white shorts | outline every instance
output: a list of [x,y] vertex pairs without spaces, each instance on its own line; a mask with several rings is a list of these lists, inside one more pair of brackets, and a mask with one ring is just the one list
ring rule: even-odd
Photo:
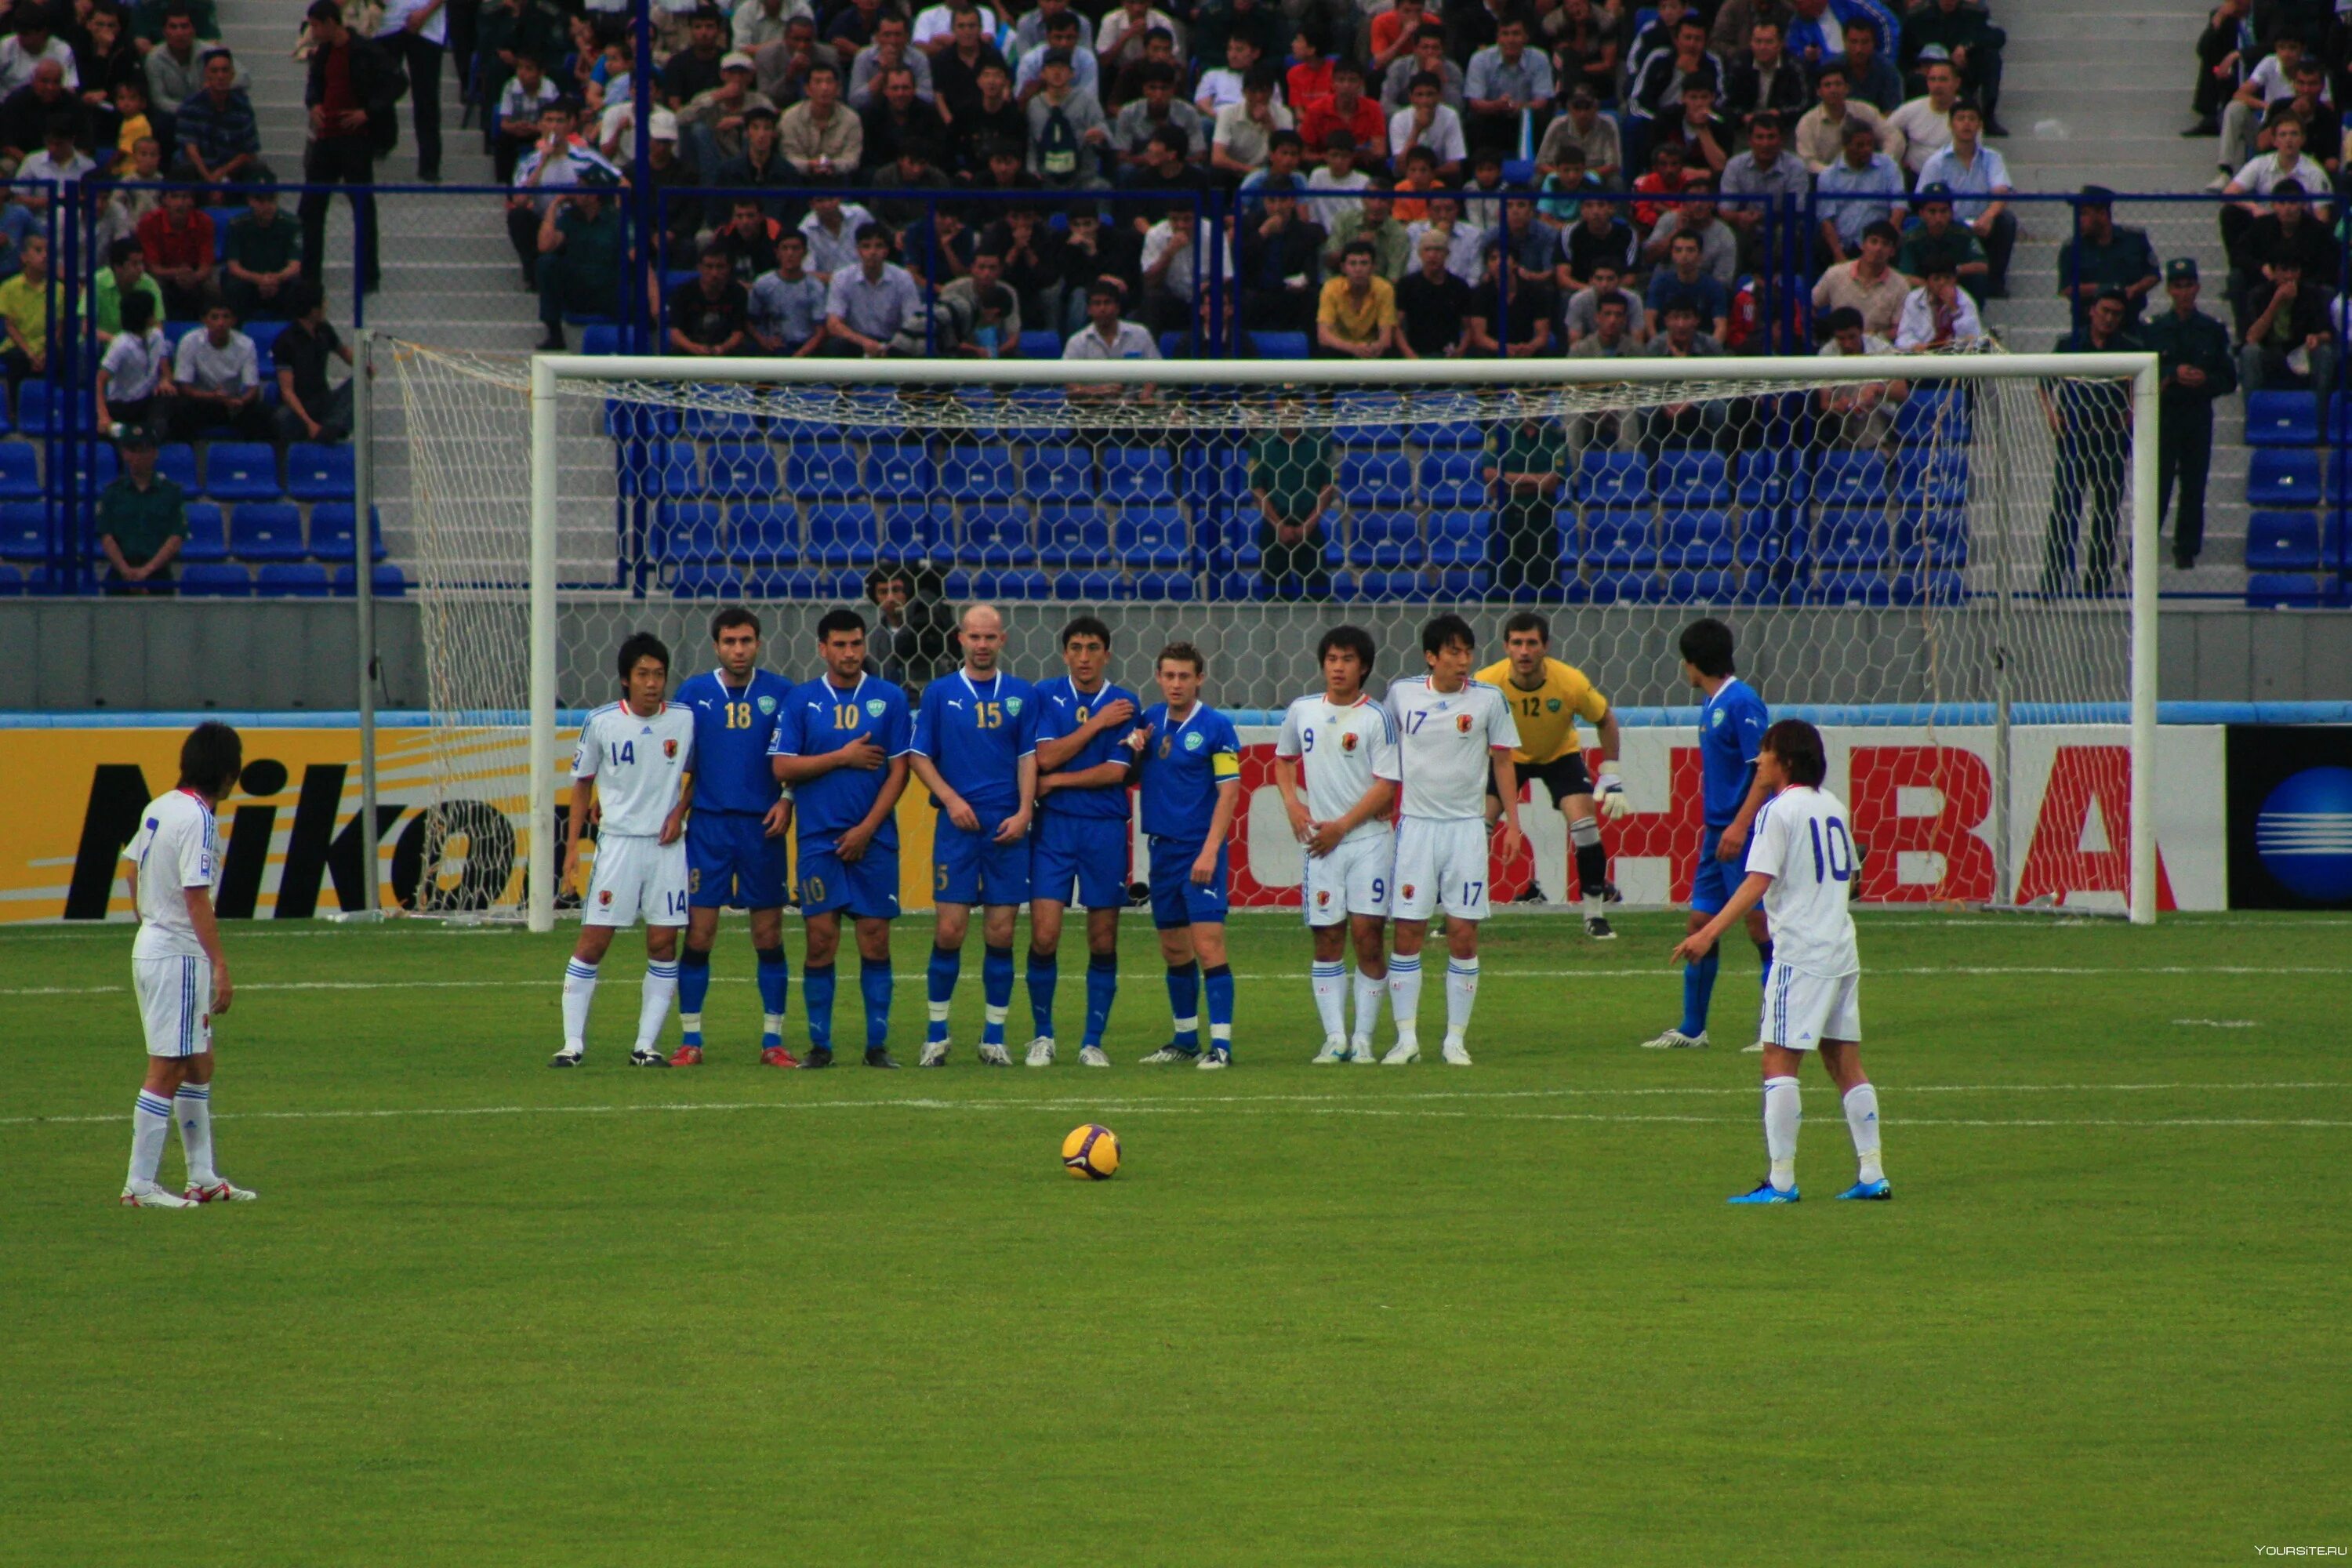
[[142,1011],[147,1052],[151,1057],[178,1058],[206,1053],[213,1047],[209,1016],[213,976],[209,960],[201,956],[166,956],[133,960],[134,990]]
[[1489,915],[1488,826],[1482,817],[1438,819],[1406,816],[1397,831],[1394,869],[1395,894],[1391,918],[1402,921],[1427,921],[1437,908],[1451,917],[1476,922]]
[[1860,1042],[1861,1029],[1858,996],[1858,973],[1832,977],[1811,974],[1775,962],[1765,988],[1759,1038],[1764,1042],[1800,1051],[1815,1050],[1823,1040]]
[[684,926],[688,923],[688,854],[683,836],[665,847],[655,837],[607,835],[599,838],[583,916],[583,924],[629,927],[642,915],[647,926]]
[[1308,927],[1326,927],[1344,923],[1351,914],[1386,920],[1390,911],[1395,856],[1394,835],[1386,831],[1344,841],[1327,856],[1306,855],[1301,904]]

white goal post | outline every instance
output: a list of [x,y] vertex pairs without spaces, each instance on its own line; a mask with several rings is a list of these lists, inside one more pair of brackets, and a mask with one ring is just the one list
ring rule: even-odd
[[[416,350],[441,369],[528,395],[530,518],[527,579],[503,590],[528,605],[528,689],[513,692],[528,709],[528,800],[519,821],[522,864],[517,900],[533,930],[550,929],[557,908],[555,839],[561,711],[581,700],[562,672],[586,668],[587,651],[558,647],[581,572],[558,543],[567,530],[611,528],[614,490],[579,477],[614,459],[588,451],[591,439],[616,435],[614,410],[635,405],[667,410],[677,435],[677,413],[751,420],[784,475],[812,424],[863,454],[885,444],[999,440],[1017,424],[1028,439],[1080,454],[1091,483],[1108,485],[1114,447],[1186,442],[1185,430],[1235,434],[1344,420],[1355,400],[1388,398],[1431,429],[1454,426],[1464,460],[1506,421],[1659,420],[1703,404],[1750,423],[1722,439],[1743,475],[1771,470],[1773,447],[1797,444],[1769,419],[1774,407],[1829,408],[1831,392],[1895,384],[1941,389],[1966,416],[1903,451],[1884,429],[1851,439],[1849,452],[1884,441],[1885,470],[1897,488],[1943,452],[1959,477],[1947,500],[1960,516],[1961,542],[1950,557],[1935,556],[1936,542],[1904,531],[1901,495],[1879,495],[1895,531],[1880,531],[1874,561],[1895,584],[1892,599],[1875,580],[1860,597],[1827,600],[1906,624],[1910,640],[1898,656],[1880,648],[1886,626],[1814,609],[1833,588],[1827,570],[1769,598],[1784,642],[1818,625],[1846,676],[1832,700],[1863,706],[1879,700],[1876,684],[1902,685],[1930,724],[1978,728],[1994,757],[1990,826],[1996,906],[2050,902],[2021,883],[2009,760],[2037,723],[2099,726],[2123,743],[2106,747],[2130,777],[2105,781],[2106,812],[2128,803],[2128,883],[2106,907],[2141,924],[2155,921],[2159,880],[2156,847],[2158,370],[2153,353],[1906,355],[1772,359],[1639,357],[1458,362],[1256,361],[1045,362],[953,360],[813,360],[551,355],[505,361]],[[1667,604],[1680,619],[1709,612],[1708,602],[1750,605],[1770,559],[1738,521],[1738,570],[1697,576],[1697,596],[1675,599],[1675,558],[1641,557],[1662,587],[1646,604]],[[1187,559],[1196,583],[1143,589],[1162,629],[1215,623],[1240,582],[1230,550],[1213,565],[1200,554]],[[2078,510],[2087,484],[2129,521],[2111,540],[2086,547],[2084,584],[2075,583],[2075,522],[2065,521],[2064,587],[2053,586],[2061,511]],[[1468,583],[1472,577],[1431,570],[1413,534],[1398,573],[1376,572],[1372,543],[1339,598],[1370,603],[1374,582]],[[674,597],[639,567],[633,591],[625,572],[602,591],[612,608],[592,640]],[[1421,616],[1469,601],[1496,616],[1527,602],[1479,572],[1476,590],[1424,594],[1390,606]],[[435,438],[430,364],[403,370],[413,463]],[[844,574],[804,585],[742,591],[755,600],[843,603]],[[709,502],[714,517],[752,501],[810,510],[786,483],[775,491]],[[1762,517],[1745,489],[1733,500],[1728,468],[1712,468],[1730,517]],[[445,484],[438,500],[418,500],[420,515],[438,505],[444,528],[460,523],[464,500]],[[1675,539],[1675,503],[1662,492],[1654,499],[1657,538]],[[1418,509],[1428,539],[1437,538],[1433,501],[1415,489],[1397,504]],[[1040,591],[1062,615],[1090,602],[1090,592]],[[937,511],[963,527],[964,498],[941,492]],[[1905,549],[1930,551],[1916,574],[1894,575]],[[1307,605],[1322,622],[1351,617],[1348,605]],[[1213,461],[1247,463],[1246,444],[1229,443]],[[1286,644],[1283,677],[1304,689],[1313,674],[1292,667]],[[1432,464],[1435,458],[1409,434],[1407,463]],[[1827,503],[1799,512],[1799,527],[1821,527]],[[1599,510],[1581,531],[1559,538],[1599,542]],[[432,633],[433,571],[428,562],[422,586]],[[1634,467],[1675,455],[1645,444]],[[1246,509],[1250,489],[1234,478],[1224,482]],[[1629,604],[1607,598],[1592,575],[1591,603]],[[2092,447],[2105,466],[2086,480]],[[1126,563],[1108,558],[1095,564],[1117,574]],[[863,505],[889,512],[879,490]],[[1118,516],[1120,498],[1105,494],[1106,510]],[[1332,426],[1332,438],[1344,444],[1350,426]],[[1137,597],[1132,574],[1118,592]],[[1654,688],[1660,702],[1688,701]],[[1031,506],[1042,538],[1043,503]],[[463,398],[450,394],[451,426]],[[1724,609],[1734,620],[1761,610]],[[1266,607],[1232,600],[1244,613]]]

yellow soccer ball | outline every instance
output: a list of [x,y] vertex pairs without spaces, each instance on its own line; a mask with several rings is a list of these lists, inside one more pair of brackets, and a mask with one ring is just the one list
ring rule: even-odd
[[1120,1163],[1120,1147],[1118,1138],[1109,1129],[1097,1124],[1087,1124],[1071,1131],[1062,1144],[1062,1162],[1067,1174],[1074,1178],[1098,1181],[1110,1179],[1117,1173]]

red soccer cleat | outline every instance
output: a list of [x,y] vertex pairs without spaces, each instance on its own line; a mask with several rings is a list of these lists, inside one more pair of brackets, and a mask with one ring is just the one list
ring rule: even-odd
[[761,1065],[783,1068],[798,1068],[802,1064],[782,1046],[770,1047],[761,1052]]
[[668,1065],[673,1068],[702,1065],[703,1056],[701,1047],[697,1046],[682,1046],[668,1058]]

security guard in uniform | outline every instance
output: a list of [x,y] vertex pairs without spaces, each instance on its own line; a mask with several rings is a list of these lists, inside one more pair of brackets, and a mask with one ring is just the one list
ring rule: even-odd
[[2200,281],[2196,260],[2180,257],[2167,264],[2164,282],[2173,308],[2150,319],[2140,331],[2145,347],[2160,356],[2161,388],[2158,435],[2158,513],[2160,524],[2177,479],[2181,499],[2172,542],[2174,565],[2185,570],[2194,566],[2203,541],[2205,496],[2212,447],[2212,406],[2216,399],[2233,394],[2239,381],[2228,329],[2220,321],[2197,310]]

